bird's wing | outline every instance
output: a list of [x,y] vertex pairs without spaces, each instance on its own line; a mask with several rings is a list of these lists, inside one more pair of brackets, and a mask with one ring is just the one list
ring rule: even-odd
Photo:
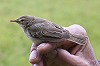
[[40,23],[42,24],[37,24],[33,25],[29,28],[29,32],[32,34],[35,34],[33,36],[37,38],[45,40],[48,39],[54,39],[52,38],[56,39],[59,39],[63,37],[63,31],[59,28],[61,27],[57,28],[57,26],[55,27],[56,26],[51,24],[53,23]]
[[66,31],[62,28],[61,28],[57,25],[50,23],[51,24],[45,23],[40,23],[42,24],[37,24],[33,25],[29,28],[29,32],[31,35],[32,36],[35,38],[37,38],[44,41],[48,41],[53,42],[51,41],[55,42],[60,40],[59,39],[63,38],[68,39],[68,40],[76,43],[82,45],[86,43],[86,39],[85,41],[86,37],[72,34],[69,33],[69,31]]

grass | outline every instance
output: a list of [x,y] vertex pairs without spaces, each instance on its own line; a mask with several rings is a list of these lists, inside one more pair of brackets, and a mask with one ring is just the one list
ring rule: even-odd
[[59,0],[0,0],[0,66],[29,66],[30,64],[28,60],[29,56],[29,53],[30,47],[32,43],[23,33],[19,26],[17,24],[13,24],[9,22],[9,20],[14,19],[15,19],[20,16],[25,15],[32,15],[40,17],[45,18],[54,22],[62,26],[68,26],[74,24],[79,24],[83,26],[87,31],[89,37],[95,52],[97,59],[100,59],[100,53],[99,49],[100,45],[99,43],[100,43],[100,24],[100,0],[61,0],[63,1]]

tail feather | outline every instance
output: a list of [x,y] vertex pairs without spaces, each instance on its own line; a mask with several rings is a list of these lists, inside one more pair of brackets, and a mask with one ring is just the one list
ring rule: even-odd
[[76,43],[80,45],[84,45],[86,43],[87,37],[87,36],[80,35],[70,34],[69,32],[69,36],[68,40]]

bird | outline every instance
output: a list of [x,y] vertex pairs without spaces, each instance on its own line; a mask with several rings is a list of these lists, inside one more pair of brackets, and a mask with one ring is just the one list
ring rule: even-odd
[[68,40],[76,43],[80,45],[84,45],[86,42],[87,37],[82,35],[80,36],[81,35],[76,35],[71,33],[67,30],[57,24],[54,23],[46,19],[37,17],[35,16],[22,16],[14,20],[10,20],[10,22],[14,22],[19,24],[22,28],[24,32],[31,41],[32,39],[32,43],[33,42],[38,45],[38,44],[42,43],[53,42],[58,42],[65,39],[66,40]]

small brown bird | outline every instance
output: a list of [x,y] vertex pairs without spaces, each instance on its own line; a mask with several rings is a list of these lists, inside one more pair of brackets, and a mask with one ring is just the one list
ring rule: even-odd
[[85,43],[87,37],[85,36],[76,35],[72,34],[67,30],[63,28],[56,24],[55,24],[52,22],[42,18],[40,18],[33,16],[23,16],[15,20],[11,20],[10,22],[15,22],[19,24],[23,29],[25,33],[27,36],[28,37],[36,44],[39,44],[45,42],[43,43],[50,42],[58,42],[63,39],[67,39],[68,40],[76,43],[80,45],[86,44]]

